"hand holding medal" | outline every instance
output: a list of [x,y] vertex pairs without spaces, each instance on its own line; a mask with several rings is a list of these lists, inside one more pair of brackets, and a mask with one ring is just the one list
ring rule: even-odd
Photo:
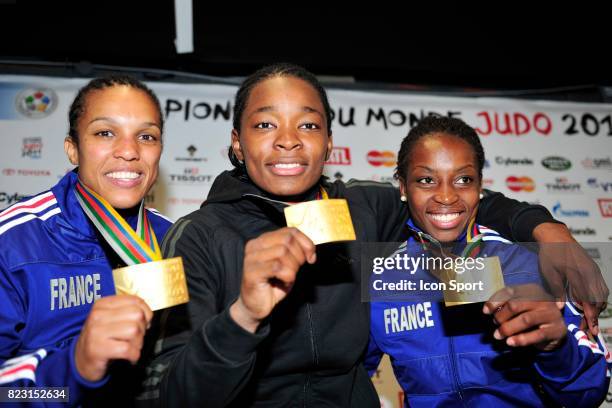
[[346,199],[329,199],[325,190],[321,187],[320,199],[291,205],[285,208],[284,212],[288,227],[294,227],[301,231],[312,240],[315,245],[331,242],[346,241],[355,240],[356,238],[351,217]]
[[117,294],[126,294],[138,296],[144,300],[153,311],[188,302],[188,293],[182,261],[180,257],[163,260],[155,234],[150,224],[142,201],[139,210],[137,228],[135,232],[109,203],[99,195],[79,182],[76,187],[75,192],[78,200],[86,214],[112,248],[128,266],[112,270]]

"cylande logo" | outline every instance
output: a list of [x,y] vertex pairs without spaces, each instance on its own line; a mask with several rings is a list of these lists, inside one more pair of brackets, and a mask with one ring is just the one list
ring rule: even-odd
[[333,147],[328,160],[327,159],[326,164],[331,165],[351,165],[351,160],[350,149],[347,147]]
[[5,204],[10,205],[20,200],[24,197],[24,195],[19,193],[14,193],[0,192],[0,209],[5,208]]
[[393,167],[396,165],[396,157],[394,152],[388,151],[378,151],[374,150],[367,153],[367,161],[373,166],[380,167],[378,166]]
[[495,160],[496,164],[508,166],[515,165],[532,165],[534,164],[532,160],[528,158],[514,158],[508,157],[496,156]]
[[534,191],[535,187],[534,181],[530,177],[524,176],[522,177],[510,176],[506,178],[506,184],[508,188],[512,191],[519,192],[521,191],[530,192]]

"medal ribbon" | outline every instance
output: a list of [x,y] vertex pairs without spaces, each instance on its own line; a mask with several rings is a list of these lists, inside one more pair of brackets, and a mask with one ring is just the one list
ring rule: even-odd
[[127,265],[131,265],[162,260],[162,255],[154,232],[144,207],[144,199],[140,205],[136,232],[132,229],[121,215],[102,197],[78,181],[75,190],[76,197],[85,213],[112,248]]
[[484,234],[481,234],[475,222],[475,217],[473,217],[468,226],[466,236],[467,243],[468,243],[462,252],[461,257],[468,258],[473,258],[477,256],[480,251],[482,245]]
[[[328,196],[328,194],[324,188],[322,187],[321,186],[319,190],[316,194],[314,200],[326,199],[330,198]],[[297,204],[300,202],[285,202],[290,205]]]
[[[481,248],[484,236],[479,230],[475,222],[475,217],[473,217],[468,226],[466,234],[466,240],[467,244],[460,256],[464,258],[468,257],[473,258],[477,256]],[[425,251],[427,243],[432,244],[445,255],[444,251],[440,243],[430,235],[419,231],[413,231],[416,233],[420,243],[422,244],[422,247]]]

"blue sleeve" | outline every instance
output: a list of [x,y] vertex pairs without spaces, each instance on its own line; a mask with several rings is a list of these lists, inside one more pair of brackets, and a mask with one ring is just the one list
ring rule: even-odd
[[519,243],[504,243],[496,241],[487,241],[483,247],[483,251],[500,258],[505,286],[512,286],[528,284],[536,284],[543,285],[543,281],[539,269],[539,260],[537,254],[529,250]]
[[[11,276],[0,263],[0,387],[69,387],[70,406],[75,406],[80,403],[83,390],[87,388],[98,388],[107,382],[106,378],[98,382],[88,382],[79,375],[74,362],[74,349],[76,342],[76,338],[57,343],[51,346],[43,346],[35,350],[24,350],[21,334],[27,323],[27,312],[25,298],[21,292],[24,286],[16,282],[12,282]],[[56,403],[51,405],[66,407],[66,404]],[[45,404],[31,403],[31,406],[41,406]]]
[[562,346],[550,352],[540,352],[536,357],[535,367],[540,377],[541,384],[549,396],[553,398],[560,405],[571,407],[593,407],[598,406],[603,402],[608,390],[610,374],[610,355],[601,336],[595,339],[589,338],[585,332],[579,329],[580,321],[582,316],[571,302],[567,302],[563,312],[567,325],[568,333]]

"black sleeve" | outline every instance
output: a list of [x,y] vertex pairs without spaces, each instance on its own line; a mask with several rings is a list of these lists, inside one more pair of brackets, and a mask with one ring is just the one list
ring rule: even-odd
[[[489,227],[497,231],[508,239],[518,242],[534,242],[532,232],[537,226],[544,222],[561,223],[555,220],[546,208],[540,205],[533,205],[506,197],[501,193],[484,189],[483,191],[484,197],[480,202],[477,217],[478,223]],[[379,241],[404,241],[406,231],[404,227],[410,216],[408,206],[400,200],[399,189],[388,183],[383,183],[367,181],[351,180],[346,184],[347,195],[358,201],[365,202],[370,206],[376,218]]]
[[351,179],[346,184],[346,195],[352,202],[367,205],[372,213],[373,220],[376,224],[378,236],[375,241],[384,242],[404,241],[406,230],[405,225],[410,216],[408,206],[400,200],[400,190],[389,183],[384,183],[372,181],[358,180]]
[[484,197],[481,199],[477,216],[477,223],[492,228],[508,239],[518,242],[534,242],[533,231],[539,224],[547,222],[561,223],[555,220],[547,209],[540,205],[531,205],[525,202],[521,202],[507,197],[501,193],[488,190],[483,190]]
[[220,300],[225,294],[225,286],[223,257],[215,252],[214,237],[187,219],[180,219],[165,237],[162,247],[165,258],[182,256],[187,279],[190,299],[188,304],[164,310],[160,318],[160,335],[155,347],[155,354],[148,369],[147,392],[140,398],[151,400],[152,404],[170,407],[199,406],[203,404],[209,407],[221,407],[227,405],[247,383],[253,371],[257,347],[270,330],[267,326],[261,327],[255,335],[243,329],[234,322]]

